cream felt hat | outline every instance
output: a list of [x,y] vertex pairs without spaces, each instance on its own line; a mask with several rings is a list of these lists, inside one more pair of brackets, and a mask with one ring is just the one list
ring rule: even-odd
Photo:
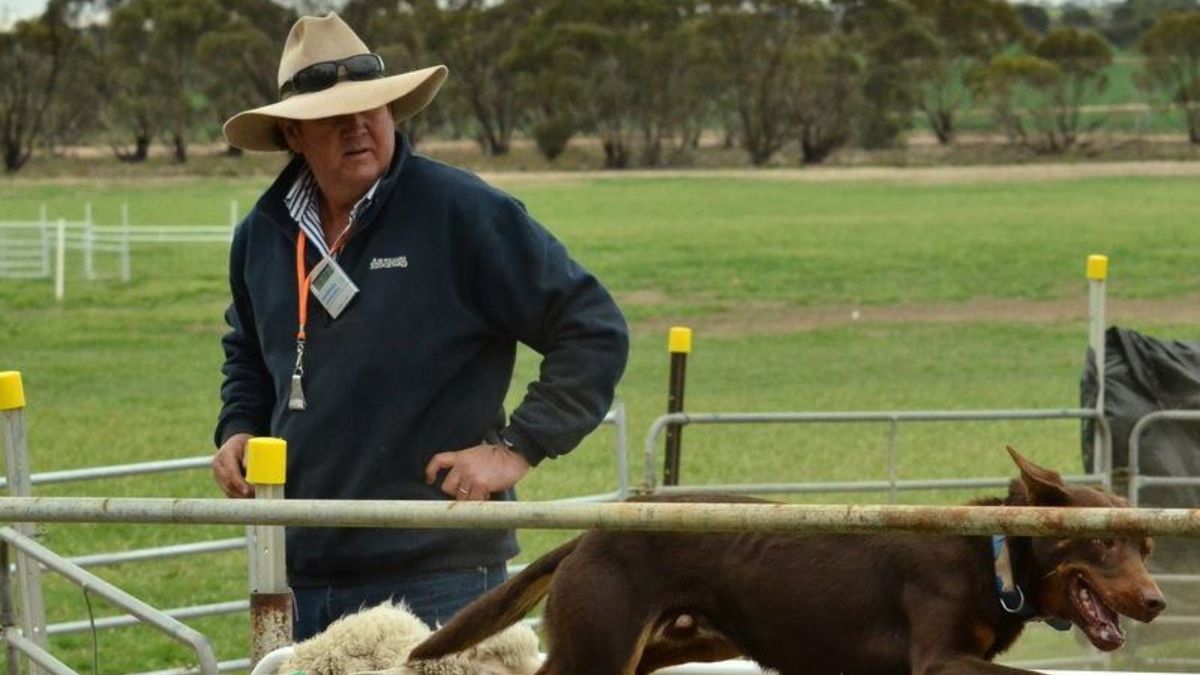
[[[281,119],[307,120],[361,112],[390,104],[396,122],[403,121],[419,113],[435,96],[449,73],[445,66],[439,65],[387,77],[382,77],[382,69],[371,79],[354,80],[348,66],[336,66],[336,81],[329,87],[305,93],[283,93],[280,102],[241,112],[229,119],[222,128],[230,145],[251,151],[278,151],[288,149],[276,122]],[[278,73],[278,82],[281,92],[293,88],[293,76],[312,65],[341,61],[352,57],[370,54],[370,50],[342,19],[332,12],[323,17],[304,16],[293,25],[282,51]]]

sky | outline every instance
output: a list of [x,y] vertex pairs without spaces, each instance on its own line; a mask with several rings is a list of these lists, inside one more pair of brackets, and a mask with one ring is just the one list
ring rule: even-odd
[[27,18],[38,15],[45,8],[46,0],[0,0],[0,26],[6,26],[17,20]]

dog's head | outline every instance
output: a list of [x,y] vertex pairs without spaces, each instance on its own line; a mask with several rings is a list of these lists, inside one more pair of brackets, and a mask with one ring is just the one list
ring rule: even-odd
[[[1151,553],[1153,542],[1149,537],[1105,537],[1076,539],[1032,538],[1031,545],[1033,561],[1042,578],[1036,592],[1037,606],[1050,617],[1068,620],[1078,626],[1096,647],[1105,651],[1115,650],[1124,644],[1125,636],[1119,625],[1118,615],[1125,615],[1142,622],[1149,622],[1166,607],[1164,596],[1146,568],[1145,560]],[[1093,487],[1066,485],[1058,473],[1035,464],[1010,447],[1009,452],[1022,474],[1010,487],[1009,504],[1054,507],[1128,507],[1127,501],[1108,492]]]

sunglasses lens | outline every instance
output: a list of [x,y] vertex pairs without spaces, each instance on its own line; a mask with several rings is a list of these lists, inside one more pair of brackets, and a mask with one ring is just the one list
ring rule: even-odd
[[384,68],[382,58],[374,54],[360,54],[341,60],[317,63],[298,71],[284,87],[283,93],[309,93],[324,90],[336,84],[340,69],[345,68],[347,79],[357,81],[374,79],[382,77]]
[[340,63],[346,69],[348,78],[352,80],[362,80],[373,79],[381,76],[383,72],[383,65],[382,60],[379,56],[372,54],[364,54],[347,58]]
[[331,87],[337,80],[338,64],[333,62],[326,62],[312,65],[299,71],[293,76],[291,83],[296,93],[306,93],[318,91]]

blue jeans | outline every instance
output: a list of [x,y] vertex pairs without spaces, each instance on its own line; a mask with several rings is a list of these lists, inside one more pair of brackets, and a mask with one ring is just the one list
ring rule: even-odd
[[293,640],[298,643],[323,631],[328,625],[342,616],[389,601],[403,601],[413,613],[432,628],[447,622],[453,614],[489,589],[501,584],[507,578],[506,565],[497,565],[465,569],[433,571],[391,580],[351,586],[319,586],[294,588],[295,610],[293,625]]

